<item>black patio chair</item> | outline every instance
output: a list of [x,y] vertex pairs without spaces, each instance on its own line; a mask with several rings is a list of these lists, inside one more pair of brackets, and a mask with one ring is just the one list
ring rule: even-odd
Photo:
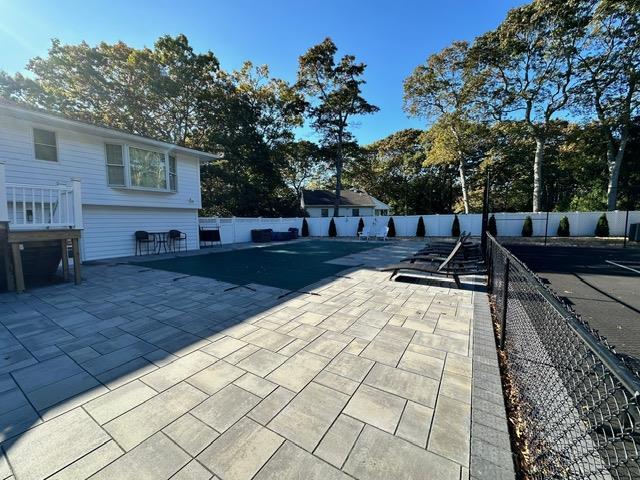
[[135,255],[137,256],[138,254],[142,255],[142,246],[146,244],[146,252],[148,256],[150,253],[150,245],[154,245],[154,240],[153,236],[146,231],[137,231],[134,233],[136,244]]
[[181,251],[181,244],[184,240],[185,251],[187,251],[187,234],[178,230],[171,229],[168,234],[171,249],[174,253],[176,250],[176,245],[178,248],[178,252]]

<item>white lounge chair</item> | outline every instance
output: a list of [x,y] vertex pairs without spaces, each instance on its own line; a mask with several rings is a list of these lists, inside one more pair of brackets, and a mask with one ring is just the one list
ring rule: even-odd
[[388,237],[388,235],[389,227],[385,226],[380,229],[375,236],[376,239],[379,239],[385,241]]
[[366,239],[368,240],[371,236],[371,230],[369,226],[364,226],[362,231],[358,233],[359,239]]

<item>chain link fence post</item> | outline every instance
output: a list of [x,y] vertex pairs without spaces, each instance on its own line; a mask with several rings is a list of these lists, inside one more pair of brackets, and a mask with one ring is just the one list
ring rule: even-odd
[[494,257],[492,243],[488,243],[486,251],[487,263],[487,291],[491,293],[493,292],[493,283]]
[[505,263],[505,269],[503,282],[502,301],[501,321],[500,338],[499,346],[501,350],[504,350],[506,335],[507,312],[508,306],[509,275],[510,269],[510,260],[507,256]]

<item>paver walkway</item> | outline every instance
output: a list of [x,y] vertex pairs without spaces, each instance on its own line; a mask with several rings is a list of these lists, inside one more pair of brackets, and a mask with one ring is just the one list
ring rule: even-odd
[[[468,478],[470,450],[471,384],[471,323],[474,291],[389,282],[387,274],[359,267],[294,293],[258,285],[237,288],[222,282],[122,264],[87,266],[82,286],[62,285],[39,289],[23,295],[0,294],[0,479],[210,479],[436,479],[440,480]],[[420,246],[406,241],[341,259],[345,265],[378,265],[396,260]]]

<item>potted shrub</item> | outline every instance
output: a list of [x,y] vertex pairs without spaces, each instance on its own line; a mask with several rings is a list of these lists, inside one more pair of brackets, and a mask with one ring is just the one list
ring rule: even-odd
[[396,235],[395,226],[394,222],[393,217],[390,217],[387,225],[389,229],[387,237],[395,237]]
[[335,237],[337,236],[337,232],[335,223],[333,218],[332,217],[329,225],[329,229],[328,233],[329,237]]
[[301,236],[304,237],[308,237],[309,235],[309,231],[308,224],[306,218],[303,218],[303,221],[301,231]]
[[523,237],[531,237],[533,233],[533,229],[532,218],[529,216],[527,216],[524,221],[521,233]]
[[422,216],[420,216],[417,225],[416,233],[416,237],[420,237],[421,238],[425,237],[426,233],[426,231],[424,221]]
[[569,220],[567,216],[563,216],[559,223],[559,225],[557,231],[557,235],[560,237],[569,237],[570,235],[570,229]]
[[492,236],[496,237],[497,235],[497,227],[496,220],[494,215],[491,215],[491,216],[488,221],[487,230]]
[[608,220],[606,215],[604,212],[598,219],[595,231],[595,236],[600,237],[608,237],[610,233],[609,228]]
[[459,237],[461,232],[460,231],[460,225],[459,220],[457,214],[455,214],[451,230],[451,235],[455,237]]
[[364,222],[362,218],[360,218],[358,223],[357,232],[357,236],[363,231],[364,227]]

